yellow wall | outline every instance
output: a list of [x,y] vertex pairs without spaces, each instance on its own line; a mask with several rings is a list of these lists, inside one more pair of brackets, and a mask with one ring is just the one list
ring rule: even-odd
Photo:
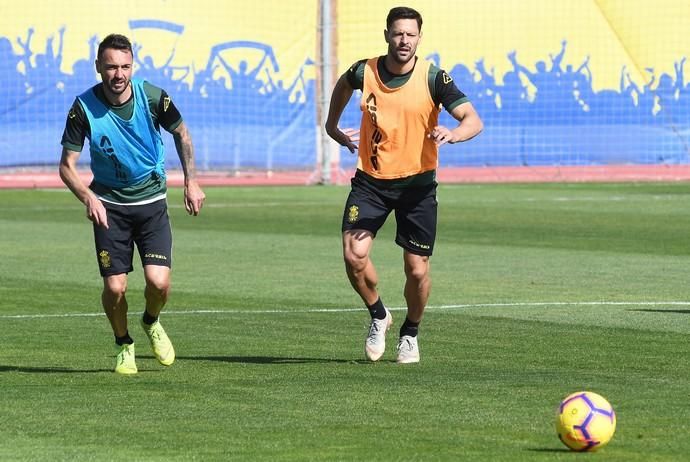
[[[441,57],[441,66],[450,70],[455,63],[462,63],[472,69],[477,60],[484,58],[487,69],[495,68],[497,79],[513,67],[505,56],[516,49],[519,62],[533,69],[537,60],[550,63],[549,54],[558,54],[563,39],[568,43],[563,65],[570,64],[577,68],[589,55],[594,89],[618,88],[621,69],[625,64],[638,84],[646,82],[650,74],[643,69],[651,66],[658,76],[663,73],[674,75],[673,63],[690,54],[690,2],[686,0],[485,0],[478,1],[437,0],[409,0],[403,3],[420,11],[424,19],[423,38],[417,54],[424,56],[437,51]],[[386,16],[390,8],[402,4],[398,1],[339,0],[339,18],[340,72],[358,59],[385,53],[386,47],[383,37]]]
[[[33,27],[32,52],[44,53],[47,37],[54,36],[56,48],[60,27],[66,27],[62,71],[71,74],[71,64],[88,56],[88,39],[95,34],[101,39],[110,33],[121,33],[144,46],[142,53],[153,56],[155,65],[163,65],[174,47],[175,53],[171,66],[193,65],[197,71],[206,65],[212,45],[233,40],[248,40],[270,44],[279,60],[281,68],[280,77],[290,82],[307,57],[315,58],[315,35],[317,15],[316,0],[264,1],[184,0],[123,0],[116,2],[100,0],[28,0],[16,1],[0,0],[0,37],[10,38],[17,54],[22,51],[16,42],[17,37],[26,38],[27,30]],[[155,19],[183,25],[185,30],[180,36],[164,31],[129,30],[128,20]]]
[[[419,10],[424,17],[423,40],[418,51],[422,55],[438,52],[441,57],[441,66],[450,70],[457,62],[473,68],[475,61],[484,58],[487,69],[494,68],[498,79],[512,67],[505,55],[516,49],[519,62],[532,68],[537,61],[549,62],[549,54],[558,54],[562,40],[567,40],[567,50],[563,63],[578,67],[589,55],[594,89],[618,88],[621,68],[626,65],[637,83],[645,83],[651,74],[644,68],[653,68],[656,75],[664,73],[674,75],[674,63],[690,53],[690,1],[682,0],[410,0],[404,3]],[[318,0],[257,0],[253,2],[222,0],[150,0],[144,1],[124,0],[115,3],[101,0],[50,1],[46,0],[0,1],[0,36],[9,38],[19,53],[16,37],[26,38],[28,28],[35,28],[31,51],[42,54],[48,36],[57,37],[61,26],[66,28],[62,71],[70,74],[72,63],[88,54],[88,38],[95,34],[101,38],[111,32],[125,33],[134,41],[144,44],[143,52],[162,64],[174,46],[175,54],[172,65],[194,65],[197,70],[206,64],[210,48],[217,43],[233,40],[249,40],[271,44],[281,64],[280,78],[291,81],[306,56],[315,58],[315,37]],[[337,2],[339,51],[337,68],[341,73],[355,60],[386,52],[383,33],[387,11],[401,2],[386,0],[341,0]],[[160,19],[184,25],[184,33],[179,37],[161,32],[131,31],[128,26],[128,19]]]

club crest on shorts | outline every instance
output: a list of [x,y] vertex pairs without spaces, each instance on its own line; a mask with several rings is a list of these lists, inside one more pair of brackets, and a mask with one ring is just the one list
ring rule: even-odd
[[359,216],[359,210],[358,206],[354,205],[353,205],[349,207],[348,212],[348,221],[349,223],[353,223],[357,221]]
[[105,268],[109,268],[111,265],[111,259],[109,254],[107,250],[103,250],[99,252],[99,260],[101,267]]

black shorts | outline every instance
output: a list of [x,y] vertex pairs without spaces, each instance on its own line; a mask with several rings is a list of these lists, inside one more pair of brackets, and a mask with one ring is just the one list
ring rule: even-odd
[[395,214],[397,226],[395,243],[413,254],[424,256],[432,255],[436,236],[437,216],[436,182],[423,186],[418,186],[399,189],[383,188],[368,181],[357,174],[351,180],[352,188],[345,205],[342,223],[342,231],[358,229],[369,231],[375,236],[386,220],[391,211],[395,210]]
[[139,205],[119,205],[103,202],[106,210],[109,229],[94,224],[94,234],[97,260],[99,265],[101,276],[105,277],[117,274],[128,273],[132,271],[134,245],[136,244],[142,264],[172,267],[172,234],[167,209],[167,202],[164,198],[149,204]]

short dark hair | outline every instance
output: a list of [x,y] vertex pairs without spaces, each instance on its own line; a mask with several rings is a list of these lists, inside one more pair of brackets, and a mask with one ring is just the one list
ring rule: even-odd
[[99,44],[97,57],[100,59],[104,50],[107,49],[127,50],[132,54],[132,45],[130,41],[126,36],[119,34],[109,34]]
[[418,27],[421,32],[422,25],[422,18],[420,13],[413,8],[405,7],[393,7],[389,12],[386,21],[387,28],[389,31],[394,21],[401,19],[413,19],[417,21]]

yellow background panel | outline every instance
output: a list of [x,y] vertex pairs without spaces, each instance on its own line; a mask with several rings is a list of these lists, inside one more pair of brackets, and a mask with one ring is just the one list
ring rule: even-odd
[[[423,16],[423,38],[418,50],[420,57],[437,52],[441,57],[441,67],[450,70],[456,63],[462,63],[472,70],[476,61],[483,58],[487,69],[494,68],[497,80],[513,68],[506,55],[516,49],[518,62],[533,70],[536,62],[543,61],[550,65],[550,55],[556,55],[560,50],[562,41],[567,40],[567,48],[562,64],[578,68],[588,56],[595,90],[606,88],[618,89],[622,67],[626,66],[637,83],[646,83],[650,76],[643,68],[653,67],[658,75],[664,72],[674,76],[674,62],[688,55],[690,39],[686,38],[690,17],[690,2],[683,0],[661,0],[652,2],[639,0],[495,0],[473,1],[439,0],[411,0],[403,3],[418,10]],[[386,16],[390,8],[401,5],[398,1],[380,0],[375,2],[360,0],[342,0],[338,2],[339,22],[339,71],[343,71],[356,60],[385,53],[386,47],[383,37]]]
[[[110,33],[122,33],[142,46],[142,53],[152,57],[156,66],[164,65],[174,48],[174,55],[170,66],[193,66],[198,71],[206,65],[211,48],[216,44],[237,40],[248,40],[271,45],[281,67],[278,77],[291,82],[306,58],[315,59],[315,36],[317,16],[317,0],[261,1],[248,2],[244,1],[198,0],[193,1],[171,0],[124,1],[84,0],[58,1],[36,0],[14,1],[0,0],[0,35],[11,40],[16,53],[23,53],[16,40],[18,36],[24,41],[30,27],[35,30],[30,44],[33,54],[44,53],[47,39],[52,36],[57,51],[59,30],[65,27],[62,69],[64,73],[72,73],[72,63],[89,55],[89,38],[96,34],[100,40]],[[170,32],[129,28],[129,20],[152,19],[169,22],[184,26],[184,32],[178,36]]]

